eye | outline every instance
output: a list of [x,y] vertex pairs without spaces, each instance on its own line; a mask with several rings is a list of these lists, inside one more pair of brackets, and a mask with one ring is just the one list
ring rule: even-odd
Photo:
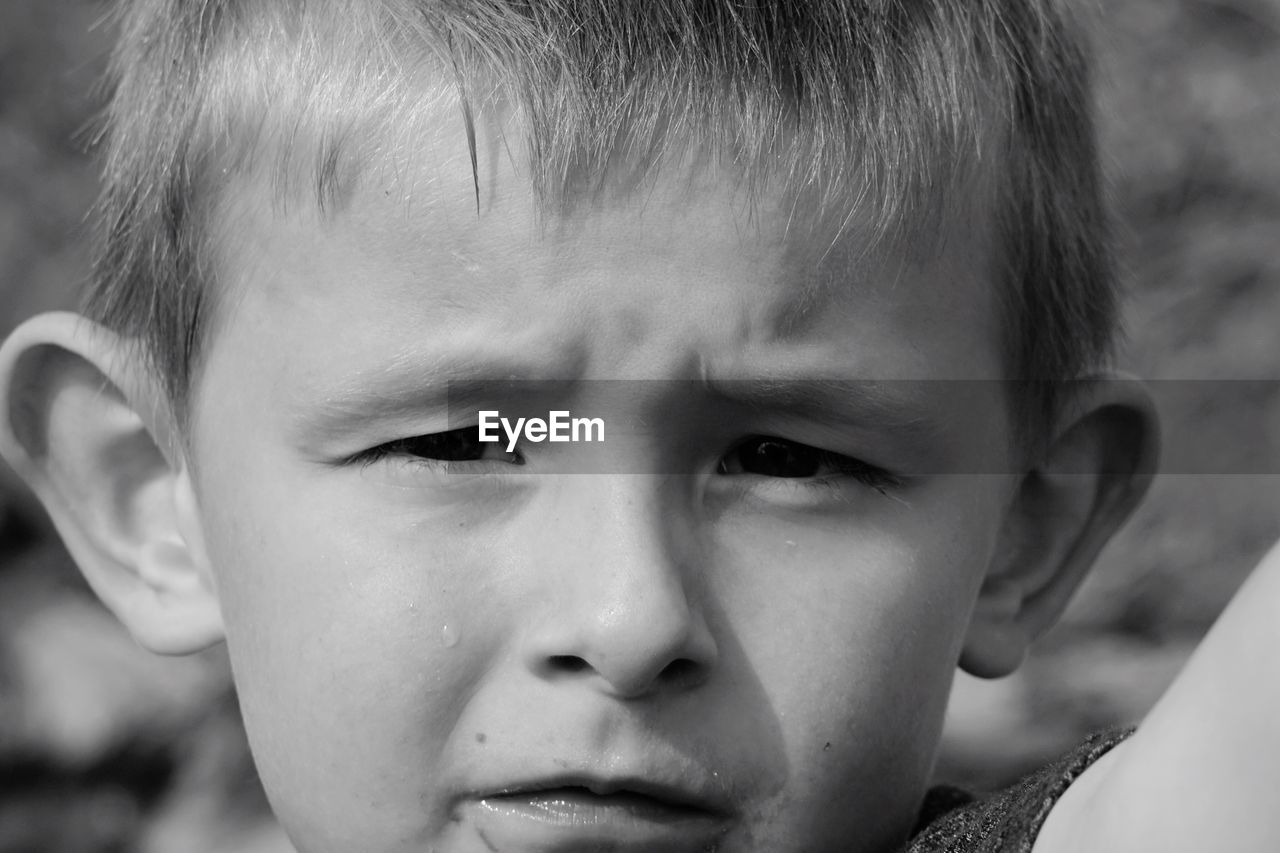
[[522,465],[525,460],[517,453],[506,453],[500,443],[480,441],[478,425],[445,431],[397,439],[362,452],[354,457],[352,461],[371,463],[387,457],[406,457],[411,459],[449,463],[490,460]]
[[886,470],[854,458],[797,442],[771,436],[752,436],[738,443],[717,464],[717,473],[725,475],[750,475],[774,478],[827,480],[844,476],[852,477],[865,484],[880,490],[899,484],[897,479]]
[[797,478],[814,476],[820,469],[824,452],[810,446],[771,437],[752,437],[740,443],[721,460],[717,469],[720,474],[752,474],[770,477]]

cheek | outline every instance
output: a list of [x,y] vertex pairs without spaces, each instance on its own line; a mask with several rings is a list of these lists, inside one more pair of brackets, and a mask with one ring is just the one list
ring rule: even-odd
[[[722,541],[717,593],[736,615],[737,627],[752,660],[778,671],[780,679],[838,687],[847,683],[858,691],[914,691],[926,677],[946,673],[956,662],[973,603],[994,549],[999,492],[954,478],[902,499],[877,496],[855,511],[824,522],[805,522],[803,527],[756,516],[744,519]],[[837,704],[816,700],[822,708]]]
[[[734,557],[739,574],[731,596],[746,657],[782,727],[791,781],[776,812],[789,815],[778,827],[802,837],[807,825],[819,840],[891,834],[907,822],[929,777],[950,686],[974,598],[991,553],[994,502],[972,492],[967,502],[945,500],[942,489],[891,524],[882,518],[847,518],[838,526],[800,536],[757,523]],[[743,584],[742,567],[747,567],[756,580]]]
[[[430,793],[430,772],[446,751],[474,679],[485,672],[500,615],[479,603],[484,584],[470,582],[477,559],[456,536],[430,536],[411,519],[374,515],[332,490],[264,470],[241,469],[210,478],[205,489],[208,548],[217,576],[231,658],[246,725],[263,780],[285,824],[331,826],[322,816],[350,815],[352,830],[371,819],[385,827],[420,825]],[[404,803],[414,804],[412,812],[397,813]],[[362,839],[353,839],[350,849],[360,849]]]
[[[859,549],[856,559],[839,550],[811,546],[807,559],[817,562],[796,570],[763,601],[754,602],[746,611],[753,614],[742,629],[749,656],[771,684],[775,701],[795,717],[811,721],[801,735],[841,741],[870,739],[883,740],[901,729],[903,737],[914,739],[918,728],[940,715],[967,621],[972,584],[948,582],[965,576],[965,567],[950,562],[952,554],[933,562],[916,547],[901,547],[889,542]],[[939,570],[941,565],[955,569],[954,574]]]

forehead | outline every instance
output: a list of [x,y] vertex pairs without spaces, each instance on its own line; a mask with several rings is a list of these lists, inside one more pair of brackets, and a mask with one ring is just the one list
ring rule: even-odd
[[[992,246],[993,215],[981,181],[937,200],[932,209],[888,222],[881,204],[834,203],[818,189],[775,192],[768,175],[746,175],[691,148],[643,174],[625,167],[599,181],[579,181],[596,188],[553,210],[536,197],[517,142],[495,124],[478,127],[473,150],[462,121],[443,119],[419,124],[419,136],[363,163],[330,207],[317,206],[302,194],[285,193],[252,171],[236,176],[222,192],[213,230],[217,285],[215,326],[245,318],[234,306],[261,299],[299,313],[327,302],[330,314],[310,318],[331,331],[346,322],[355,335],[359,313],[331,309],[380,301],[406,309],[400,316],[448,323],[487,305],[560,302],[593,322],[614,326],[624,339],[706,322],[738,330],[727,339],[766,341],[820,332],[871,352],[887,327],[870,319],[887,312],[926,335],[939,321],[971,331],[974,352],[945,366],[907,359],[893,346],[897,366],[867,367],[881,378],[994,378],[999,329]],[[603,288],[609,297],[591,305],[583,297]],[[653,308],[662,303],[673,307],[666,317]]]

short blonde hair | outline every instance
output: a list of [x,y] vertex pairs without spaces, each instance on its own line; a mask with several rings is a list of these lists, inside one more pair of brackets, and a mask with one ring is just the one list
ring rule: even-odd
[[[123,0],[118,7],[119,39],[111,67],[112,95],[104,126],[105,185],[100,208],[101,248],[87,307],[91,316],[140,342],[181,419],[211,313],[210,216],[227,173],[260,168],[282,187],[312,186],[317,205],[334,204],[375,151],[412,146],[411,129],[427,91],[451,88],[472,141],[476,112],[500,104],[518,115],[533,190],[550,210],[592,191],[620,161],[639,171],[656,168],[673,145],[693,143],[751,180],[812,194],[830,209],[869,207],[885,235],[902,234],[927,219],[979,160],[995,179],[1008,378],[1025,383],[1017,402],[1025,428],[1053,415],[1059,382],[1075,378],[1107,358],[1116,325],[1116,299],[1092,122],[1089,64],[1081,32],[1055,0],[368,0]],[[471,142],[477,193],[481,179]]]

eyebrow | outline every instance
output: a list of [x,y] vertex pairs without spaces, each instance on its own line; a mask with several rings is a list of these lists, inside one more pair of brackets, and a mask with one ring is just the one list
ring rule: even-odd
[[942,417],[928,401],[930,386],[944,380],[864,380],[789,378],[766,379],[707,380],[706,384],[714,394],[755,410],[773,410],[842,428],[861,428],[899,433],[908,439],[929,440],[937,439],[945,432]]
[[445,413],[451,426],[455,418],[453,413],[469,410],[468,418],[481,403],[493,403],[501,388],[516,388],[535,381],[542,386],[560,380],[548,380],[545,366],[537,369],[528,364],[478,353],[451,353],[425,357],[417,353],[400,357],[369,372],[346,377],[333,388],[309,388],[299,394],[293,407],[296,432],[311,439],[347,436],[354,425],[417,416],[433,411]]
[[348,437],[360,427],[399,418],[419,418],[432,413],[445,415],[445,429],[473,423],[477,408],[509,403],[516,396],[544,397],[552,384],[567,394],[594,383],[630,383],[696,386],[704,393],[750,410],[811,421],[842,432],[853,430],[892,434],[904,441],[921,445],[938,443],[946,436],[951,418],[930,400],[932,388],[950,380],[861,380],[790,377],[732,379],[614,380],[548,379],[549,374],[574,375],[568,364],[562,372],[488,354],[451,352],[427,357],[414,353],[369,373],[345,378],[341,385],[323,391],[322,399],[297,403],[293,432],[309,441]]

